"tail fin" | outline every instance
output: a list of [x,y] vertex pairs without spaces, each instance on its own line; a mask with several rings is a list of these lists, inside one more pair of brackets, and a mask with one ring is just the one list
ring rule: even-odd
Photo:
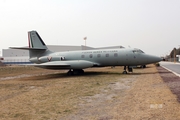
[[36,31],[30,31],[29,30],[28,35],[29,48],[25,47],[9,47],[12,49],[16,49],[29,50],[30,60],[30,61],[33,60],[34,62],[38,61],[38,57],[43,56],[41,55],[46,55],[52,52],[50,51],[49,51],[47,47],[39,35]]
[[36,31],[30,31],[28,32],[28,36],[29,48],[30,48],[29,52],[30,56],[30,60],[32,59],[36,59],[41,56],[44,55],[46,55],[50,53],[50,51],[48,49],[46,45],[39,35]]
[[29,48],[43,49],[49,49],[47,47],[39,35],[36,31],[29,31],[28,34]]

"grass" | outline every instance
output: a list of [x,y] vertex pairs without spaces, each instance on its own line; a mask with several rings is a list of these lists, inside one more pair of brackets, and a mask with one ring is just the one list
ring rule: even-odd
[[0,73],[0,78],[3,77],[9,77],[14,76],[12,77],[20,75],[32,73],[30,74],[36,74],[38,72],[40,74],[49,72],[53,72],[51,71],[55,72],[55,69],[54,71],[52,70],[47,70],[31,66],[10,66],[6,67],[0,67],[0,71],[1,75]]
[[109,68],[89,69],[85,70],[85,74],[82,76],[67,76],[65,72],[57,73],[52,73],[55,71],[51,71],[37,68],[29,67],[7,67],[5,68],[1,68],[0,70],[3,75],[1,73],[0,77],[12,76],[17,75],[26,74],[49,73],[48,75],[44,75],[27,77],[19,78],[11,80],[0,81],[0,97],[1,95],[0,102],[0,119],[41,119],[56,119],[65,116],[69,114],[74,113],[78,110],[78,106],[81,101],[81,98],[85,96],[92,96],[99,93],[103,87],[122,78],[127,77],[127,75],[121,75],[123,68],[119,67],[115,68]]

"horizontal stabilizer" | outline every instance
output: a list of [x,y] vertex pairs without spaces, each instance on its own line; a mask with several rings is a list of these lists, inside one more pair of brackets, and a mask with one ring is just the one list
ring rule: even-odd
[[10,49],[15,49],[28,50],[47,50],[44,48],[33,48],[21,47],[10,47]]

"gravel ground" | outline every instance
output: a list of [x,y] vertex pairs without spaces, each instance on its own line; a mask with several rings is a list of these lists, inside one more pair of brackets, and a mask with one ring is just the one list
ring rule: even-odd
[[[137,77],[138,80],[136,82],[128,92],[127,96],[124,97],[124,102],[120,104],[116,107],[117,113],[113,116],[116,116],[115,119],[125,120],[123,119],[132,120],[141,120],[139,119],[146,120],[180,120],[180,105],[178,101],[177,100],[177,96],[173,94],[172,93],[167,84],[163,79],[166,78],[168,81],[168,77],[167,70],[164,74],[164,78],[162,79],[160,75],[161,75],[161,71],[157,71],[164,68],[158,67],[157,69],[155,68],[148,68],[144,70],[142,74]],[[170,77],[171,81],[173,81],[173,78],[171,78]],[[174,76],[173,74],[170,75]]]
[[136,79],[136,76],[133,75],[132,77],[128,78],[119,79],[117,82],[114,82],[109,84],[101,90],[101,92],[92,96],[82,97],[79,98],[81,102],[78,104],[79,108],[79,111],[75,113],[60,119],[61,120],[86,120],[93,119],[106,120],[113,119],[115,118],[113,114],[111,113],[117,105],[118,104],[122,102],[122,98],[126,96],[126,92],[131,86]]
[[180,120],[180,105],[178,101],[177,96],[179,98],[178,94],[179,90],[177,82],[179,83],[179,78],[160,67],[156,68],[153,64],[144,69],[135,69],[135,73],[129,74],[129,78],[121,79],[115,83],[110,84],[105,87],[100,94],[95,95],[91,97],[81,98],[82,102],[79,106],[80,110],[76,113],[60,119],[61,120],[88,120],[86,119],[93,120]]
[[[9,120],[40,119],[77,120],[180,120],[180,88],[179,90],[180,82],[180,78],[161,67],[156,67],[153,65],[148,65],[146,69],[134,69],[134,72],[126,75],[121,75],[121,68],[113,68],[115,69],[106,68],[90,70],[83,76],[75,76],[69,77],[64,73],[55,74],[55,71],[49,71],[32,68],[13,68],[9,70],[5,68],[1,69],[0,82],[0,119],[5,120],[11,119]],[[12,77],[15,75],[20,77],[6,80],[7,77]],[[23,74],[31,75],[33,76],[22,76]],[[36,75],[40,73],[40,77]]]
[[172,93],[176,95],[177,97],[178,102],[180,102],[180,77],[177,76],[165,69],[161,67],[158,67],[158,72],[159,70],[160,75],[162,78],[164,82],[165,84],[166,82],[166,84],[172,92]]

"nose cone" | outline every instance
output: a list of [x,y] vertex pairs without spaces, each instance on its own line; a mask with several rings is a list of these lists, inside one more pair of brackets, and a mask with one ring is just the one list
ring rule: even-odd
[[159,57],[151,55],[147,55],[147,61],[150,63],[154,63],[162,61],[163,59]]

